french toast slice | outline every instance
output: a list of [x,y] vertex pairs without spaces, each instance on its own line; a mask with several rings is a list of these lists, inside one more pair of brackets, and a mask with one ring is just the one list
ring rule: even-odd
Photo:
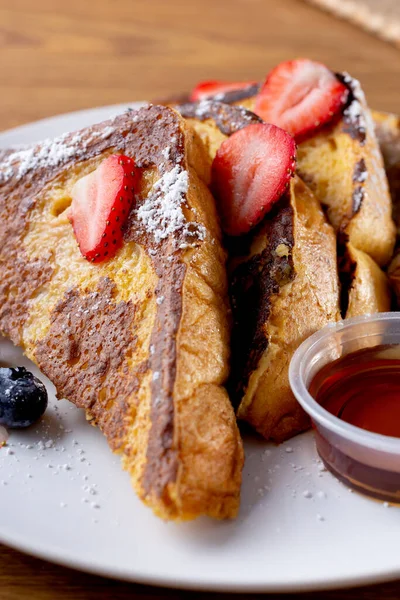
[[379,138],[362,90],[358,82],[346,74],[340,76],[351,89],[350,102],[339,120],[299,145],[298,152],[298,171],[314,191],[326,210],[328,218],[338,232],[340,252],[339,269],[341,284],[341,308],[343,317],[348,318],[365,314],[390,310],[391,302],[391,292],[388,278],[379,266],[387,264],[393,253],[395,237],[395,228],[392,217],[392,204],[388,190],[387,179],[382,158],[383,152]]
[[[400,203],[397,199],[400,195],[400,162],[399,123],[396,116],[373,112],[374,124],[359,83],[346,74],[337,74],[338,78],[346,83],[350,93],[345,109],[331,124],[319,130],[298,145],[298,173],[309,185],[325,208],[328,218],[337,231],[343,258],[340,262],[342,289],[342,317],[347,316],[346,307],[353,306],[351,313],[355,316],[357,307],[363,311],[357,314],[376,311],[377,307],[390,305],[390,295],[384,274],[377,271],[377,267],[370,261],[363,260],[363,254],[357,254],[361,262],[358,272],[363,273],[363,277],[352,276],[350,282],[348,266],[352,264],[352,273],[355,274],[355,250],[359,249],[380,265],[386,264],[393,254],[395,227],[392,217],[392,205],[388,191],[387,181],[374,130],[374,125],[383,156],[393,202],[393,216],[396,223],[400,223]],[[218,93],[219,101],[245,107],[251,110],[256,108],[257,98],[262,86],[251,84],[238,89]],[[380,303],[373,302],[376,295],[380,298]],[[354,301],[350,302],[349,293]],[[350,250],[346,249],[348,242]]]
[[375,126],[375,130],[383,158],[393,204],[393,218],[395,222],[397,231],[397,238],[400,233],[400,119],[397,115],[373,111],[372,114]]
[[[336,230],[346,235],[352,245],[368,254],[381,266],[386,265],[392,256],[395,240],[395,229],[391,212],[391,203],[381,155],[375,133],[372,118],[359,82],[352,78],[347,74],[337,74],[338,78],[346,84],[350,92],[349,100],[342,114],[335,120],[298,145],[298,173],[316,195],[326,209],[329,220]],[[255,109],[257,95],[260,91],[261,85],[252,85],[247,87],[218,94],[218,101],[241,106],[251,111]]]
[[369,255],[347,243],[342,251],[339,251],[340,256],[339,261],[339,267],[341,287],[341,306],[342,316],[346,318],[372,313],[390,311],[391,307],[391,289],[388,277]]
[[[56,386],[57,393],[85,410],[90,422],[100,427],[113,451],[119,453],[138,495],[162,519],[189,520],[203,514],[218,518],[234,517],[238,511],[243,457],[242,444],[231,402],[223,385],[228,375],[229,337],[229,317],[225,260],[213,198],[198,174],[203,167],[194,132],[175,111],[166,107],[149,105],[87,129],[19,151],[4,151],[0,165],[0,197],[2,218],[0,228],[0,331],[23,349]],[[140,172],[135,202],[124,231],[124,243],[114,257],[105,262],[93,264],[82,258],[68,216],[72,186],[82,177],[93,171],[109,154],[123,154],[133,159]]]
[[337,231],[346,236],[353,247],[370,255],[379,266],[387,265],[392,255],[395,241],[395,228],[392,218],[392,206],[382,158],[375,133],[373,121],[362,90],[358,82],[344,74],[343,79],[349,87],[352,94],[350,102],[339,121],[331,125],[299,145],[298,154],[298,172],[316,194],[327,211],[328,218]]
[[400,116],[389,113],[381,112],[373,110],[371,113],[374,123],[375,131],[380,147],[380,148],[384,161],[386,171],[395,165],[400,163]]
[[302,341],[328,323],[334,322],[340,317],[339,306],[339,290],[336,255],[336,240],[332,227],[328,224],[317,200],[301,179],[296,176],[292,181],[289,192],[281,201],[275,212],[263,221],[261,227],[254,232],[248,251],[231,263],[231,294],[234,319],[232,379],[231,384],[236,398],[240,400],[238,416],[247,421],[266,438],[281,442],[309,427],[309,420],[295,399],[289,385],[288,370],[291,357]]
[[[336,321],[340,317],[339,304],[339,282],[337,268],[336,237],[332,227],[328,224],[317,199],[297,175],[292,181],[289,191],[259,226],[243,238],[228,238],[230,292],[234,323],[232,342],[232,365],[229,389],[238,411],[238,417],[247,421],[266,438],[280,442],[308,428],[310,423],[291,391],[288,379],[289,362],[295,350],[306,337],[328,323]],[[209,158],[210,166],[220,145],[226,138],[242,128],[262,121],[258,116],[242,108],[207,100],[197,103],[187,103],[176,107],[195,129]]]

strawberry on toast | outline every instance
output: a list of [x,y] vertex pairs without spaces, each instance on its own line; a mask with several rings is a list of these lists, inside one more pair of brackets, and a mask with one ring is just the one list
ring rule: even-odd
[[329,220],[337,230],[345,234],[354,246],[370,255],[380,265],[385,265],[390,259],[394,243],[394,227],[391,218],[391,205],[381,157],[374,131],[372,118],[359,83],[347,74],[335,74],[322,64],[305,59],[283,62],[274,69],[257,89],[250,81],[248,85],[242,83],[240,89],[218,94],[218,99],[223,102],[238,104],[253,111],[263,119],[287,130],[295,137],[298,144],[298,171],[326,208]]
[[0,197],[2,220],[0,230],[0,330],[25,352],[55,384],[58,394],[86,410],[87,418],[102,429],[112,450],[120,454],[140,498],[164,519],[188,520],[203,514],[219,518],[234,517],[238,511],[243,456],[242,445],[231,403],[223,386],[228,374],[229,337],[227,288],[224,253],[213,198],[197,173],[205,170],[194,132],[173,109],[150,105],[101,124],[23,149],[2,152],[0,166]]
[[[390,305],[387,282],[384,274],[378,270],[378,265],[386,265],[392,255],[395,237],[395,229],[392,217],[392,207],[381,156],[375,135],[372,119],[359,83],[346,74],[335,74],[322,64],[305,59],[283,62],[272,70],[264,82],[257,87],[251,82],[242,82],[237,90],[223,90],[225,84],[219,83],[218,97],[221,101],[243,106],[252,110],[264,119],[289,131],[298,143],[297,159],[298,163],[297,172],[312,189],[325,208],[329,220],[337,232],[341,254],[354,256],[351,261],[354,267],[355,250],[361,251],[374,261],[362,260],[360,267],[366,276],[349,278],[347,267],[342,279],[345,290],[351,279],[351,291],[364,301],[356,303],[360,310],[371,312],[377,308],[377,304],[371,301],[377,291],[379,298],[388,297],[380,306]],[[346,260],[340,262],[340,266],[348,264]],[[195,96],[200,85],[191,94]],[[347,242],[352,246],[346,250]],[[348,297],[344,304],[349,304]]]

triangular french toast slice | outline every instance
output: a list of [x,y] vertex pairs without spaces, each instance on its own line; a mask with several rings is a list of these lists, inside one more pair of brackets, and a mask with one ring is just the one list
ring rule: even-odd
[[[309,427],[310,423],[291,391],[288,378],[288,367],[294,351],[306,337],[328,323],[336,321],[339,317],[339,282],[337,268],[336,237],[332,227],[328,223],[317,199],[297,175],[290,185],[289,189],[271,213],[267,214],[261,224],[242,238],[230,238],[226,240],[230,255],[229,264],[230,292],[234,323],[232,343],[232,362],[230,390],[235,403],[238,407],[238,416],[247,421],[265,437],[277,441],[282,441]],[[241,129],[262,122],[255,114],[242,108],[206,100],[182,105],[177,108],[195,129],[209,158],[210,166],[222,142]]]
[[[87,417],[103,431],[113,451],[118,452],[140,498],[161,518],[185,520],[204,514],[219,518],[234,517],[238,510],[243,457],[242,444],[230,400],[223,386],[228,375],[229,331],[225,255],[220,242],[220,232],[212,195],[197,174],[203,167],[193,131],[175,111],[165,107],[149,105],[87,129],[21,150],[3,152],[0,168],[1,223],[0,228],[0,330],[24,351],[56,385],[59,397],[65,397],[86,411]],[[73,184],[96,169],[109,154],[122,154],[132,158],[140,173],[134,204],[125,227],[123,245],[113,258],[100,263],[89,263],[81,254],[68,217]]]
[[[351,302],[353,309],[349,314],[354,316],[357,307],[364,312],[371,312],[390,303],[387,281],[383,273],[378,273],[378,266],[386,265],[392,256],[395,238],[395,227],[392,217],[392,207],[396,223],[400,222],[398,206],[400,163],[395,159],[399,154],[398,134],[399,128],[396,116],[373,113],[373,121],[359,82],[344,74],[334,74],[320,64],[322,69],[348,93],[347,100],[337,115],[322,128],[317,126],[305,139],[300,135],[297,155],[298,161],[298,173],[312,189],[324,207],[329,220],[338,233],[340,253],[346,259],[339,262],[342,283],[342,315],[347,316],[346,307],[350,305],[349,294],[358,298],[358,302]],[[263,84],[252,84],[235,89],[222,83],[215,85],[199,85],[196,89],[195,96],[202,96],[211,90],[218,91],[219,101],[258,110],[263,93]],[[355,273],[355,255],[357,250],[364,254],[357,253],[361,262],[359,272],[364,276],[349,278],[348,265],[352,264],[352,273]],[[300,60],[281,64],[275,71],[297,62],[318,67],[316,63]],[[386,173],[384,169],[378,141],[385,161]],[[388,191],[387,176],[389,180],[393,206]],[[375,263],[361,258],[368,254]],[[382,300],[378,303],[373,301],[375,295]],[[297,90],[299,103],[301,98],[301,90]],[[281,89],[273,91],[278,95],[283,93]]]
[[370,112],[363,92],[358,82],[346,74],[341,77],[349,87],[351,94],[349,103],[338,122],[327,127],[299,145],[298,154],[298,172],[306,181],[326,208],[329,219],[337,231],[347,238],[353,247],[366,253],[380,266],[386,265],[391,258],[395,240],[395,229],[392,217],[392,206],[383,162]]
[[292,181],[289,192],[284,196],[276,208],[251,235],[251,242],[247,251],[231,263],[231,294],[235,324],[233,338],[232,386],[236,399],[240,400],[238,415],[253,425],[264,437],[280,442],[309,427],[309,421],[291,392],[288,377],[289,364],[294,352],[307,337],[327,324],[335,321],[340,317],[339,306],[339,287],[336,257],[336,242],[333,230],[327,222],[316,198],[303,182],[296,176]]
[[[298,147],[298,173],[317,196],[326,209],[329,220],[336,230],[346,235],[352,245],[368,254],[381,266],[387,264],[392,255],[395,239],[395,230],[392,218],[390,197],[382,159],[374,129],[374,124],[361,87],[358,81],[345,74],[336,74],[337,79],[347,86],[349,93],[348,99],[340,114],[323,128],[316,127],[315,132],[304,140],[300,140]],[[251,84],[240,89],[220,93],[214,98],[221,102],[242,106],[257,113],[257,102],[264,86]]]

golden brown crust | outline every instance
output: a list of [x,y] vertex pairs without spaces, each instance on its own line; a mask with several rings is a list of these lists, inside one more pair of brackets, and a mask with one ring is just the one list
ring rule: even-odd
[[391,289],[387,276],[373,260],[370,256],[361,251],[354,248],[351,244],[347,244],[344,257],[340,264],[342,286],[346,287],[343,291],[347,297],[345,301],[346,305],[345,318],[349,318],[361,315],[389,311],[391,307]]
[[393,205],[393,218],[395,222],[397,230],[398,238],[400,234],[400,120],[398,116],[392,114],[373,111],[372,114],[374,120],[376,133],[380,146],[383,157]]
[[298,171],[326,208],[329,220],[338,232],[346,235],[354,247],[367,253],[380,265],[385,265],[390,259],[393,251],[395,239],[395,228],[392,218],[392,207],[383,162],[375,135],[373,123],[362,92],[359,87],[356,95],[352,100],[343,117],[336,123],[301,144],[298,150]]
[[386,169],[390,169],[393,165],[400,163],[400,119],[398,115],[376,111],[371,112],[375,127],[375,131],[384,161],[385,167]]
[[[400,118],[396,115],[374,111],[373,114],[377,136],[381,149],[385,164],[393,205],[393,217],[396,224],[398,238],[400,233]],[[397,308],[400,304],[400,257],[398,249],[390,264],[388,271],[389,278],[392,284],[396,296],[397,304]]]
[[[24,167],[22,154],[10,162],[6,156],[0,166],[0,199],[3,221],[0,231],[0,266],[2,278],[0,326],[3,333],[12,337],[70,399],[87,410],[88,416],[102,428],[114,450],[120,452],[139,496],[161,517],[169,519],[190,519],[204,513],[219,518],[235,516],[238,509],[243,452],[233,411],[222,385],[227,377],[228,337],[226,277],[219,230],[212,197],[195,172],[201,156],[191,149],[195,137],[174,110],[151,106],[62,139],[56,152],[45,144],[29,150],[30,161]],[[80,254],[66,214],[74,181],[94,169],[110,151],[128,153],[143,170],[136,207],[127,226],[124,245],[113,259],[100,265],[90,265]],[[183,171],[187,172],[188,186],[183,207],[183,224],[158,240],[152,221],[140,221],[138,209],[148,200],[155,207],[162,182]],[[25,265],[17,271],[18,257]],[[215,348],[215,352],[205,352],[205,348]],[[207,410],[213,419],[206,419]]]
[[393,288],[396,299],[397,305],[398,308],[400,305],[400,252],[397,252],[394,257],[389,267],[388,271],[388,275]]
[[[291,186],[291,192],[288,201],[292,211],[292,219],[285,236],[275,240],[273,247],[269,246],[277,220],[267,221],[254,238],[252,246],[259,253],[264,246],[269,254],[274,253],[286,260],[290,255],[292,263],[292,275],[288,280],[278,283],[273,294],[268,300],[270,307],[263,329],[266,342],[266,349],[248,377],[245,393],[238,411],[238,416],[248,421],[263,435],[276,441],[282,441],[309,427],[309,421],[297,403],[290,389],[288,378],[288,369],[291,356],[302,341],[312,333],[330,322],[336,321],[339,315],[339,296],[336,260],[336,244],[334,232],[327,223],[316,199],[301,180],[296,177]],[[292,249],[287,242],[291,235],[293,240]]]

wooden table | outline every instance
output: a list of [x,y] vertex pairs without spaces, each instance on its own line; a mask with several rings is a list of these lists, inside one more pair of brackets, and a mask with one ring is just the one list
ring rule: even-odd
[[[302,55],[321,60],[335,69],[346,69],[362,81],[371,105],[379,109],[400,112],[400,51],[297,0],[142,0],[0,0],[0,130],[51,115],[93,106],[167,96],[172,93],[188,90],[199,80],[213,78],[240,80],[262,78],[269,68],[284,59]],[[185,593],[150,588],[111,581],[71,571],[0,547],[0,600],[74,600],[178,597],[183,599]],[[361,597],[380,600],[400,598],[400,582],[365,589],[296,596],[296,598],[352,599]],[[198,598],[204,595],[192,593],[189,597]]]

